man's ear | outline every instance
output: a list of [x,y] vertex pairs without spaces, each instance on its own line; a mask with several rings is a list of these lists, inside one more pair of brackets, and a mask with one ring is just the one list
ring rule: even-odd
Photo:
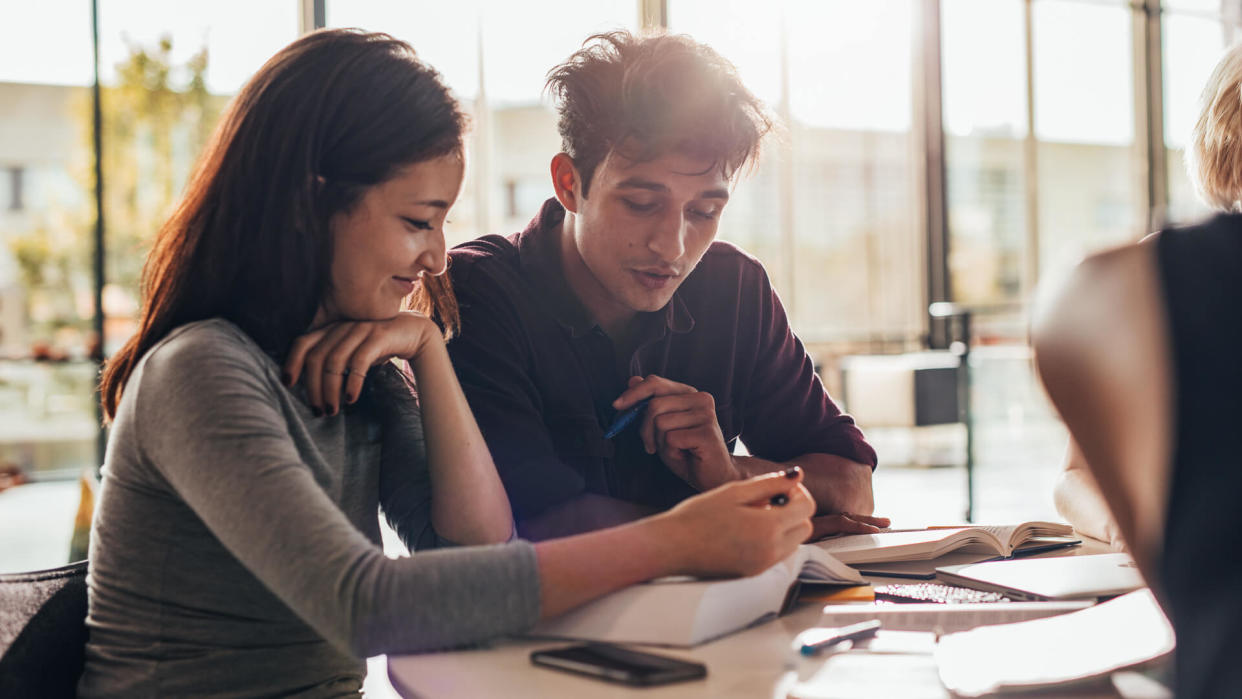
[[556,198],[567,211],[573,213],[579,213],[580,196],[580,177],[571,157],[567,153],[561,152],[554,156],[550,164],[550,170]]

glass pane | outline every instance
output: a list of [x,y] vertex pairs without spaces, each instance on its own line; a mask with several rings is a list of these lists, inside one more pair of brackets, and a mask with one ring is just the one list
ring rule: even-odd
[[[772,12],[756,12],[746,2],[670,1],[670,29],[707,42],[736,64],[748,87],[786,117],[787,144],[770,147],[756,176],[739,184],[721,224],[720,238],[739,244],[764,262],[801,336],[812,342],[916,335],[922,320],[917,307],[922,284],[912,191],[911,115],[912,3],[902,0],[879,3],[795,0],[778,4]],[[782,64],[787,65],[788,101],[782,105]]]
[[[782,17],[780,11],[754,13],[751,0],[669,0],[669,31],[688,35],[710,46],[733,64],[747,87],[774,111],[779,109],[782,75],[781,56]],[[792,300],[787,281],[791,275],[782,254],[782,211],[789,212],[782,205],[780,194],[783,149],[771,139],[761,157],[758,169],[740,179],[720,220],[718,238],[736,244],[763,261],[771,279],[788,305]],[[735,21],[738,16],[746,16],[747,22]]]
[[671,32],[687,34],[699,41],[707,44],[735,65],[743,82],[755,95],[775,108],[781,97],[781,52],[782,16],[779,3],[773,3],[769,11],[756,12],[754,0],[668,0],[669,28]]
[[911,118],[911,54],[913,47],[911,3],[905,0],[888,0],[876,3],[860,3],[849,0],[803,0],[788,3],[788,26],[791,110],[795,122],[825,128],[855,131],[903,132],[909,130]]
[[946,0],[942,6],[943,113],[945,126],[950,268],[953,300],[970,304],[995,304],[1022,300],[1027,237],[1024,140],[1027,134],[1027,116],[1024,12],[1021,0]]
[[1134,156],[1133,81],[1131,16],[1128,8],[1055,0],[1041,0],[1033,5],[1035,133],[1040,142],[1037,150],[1040,277],[1076,262],[1087,252],[1138,237],[1144,233],[1146,215],[1139,212],[1139,186],[1142,174]]
[[587,4],[576,0],[530,0],[518,3],[505,0],[489,0],[484,6],[481,36],[485,100],[490,113],[476,128],[479,174],[487,177],[477,196],[486,206],[480,209],[479,219],[485,226],[476,234],[513,232],[525,227],[545,200],[553,195],[548,168],[551,157],[560,151],[561,144],[551,103],[543,97],[546,72],[567,59],[590,35],[620,29],[636,31],[638,14],[636,0],[596,0]]
[[1162,7],[1168,10],[1218,14],[1229,11],[1229,5],[1236,5],[1236,0],[1163,0]]
[[1164,130],[1167,159],[1169,196],[1168,221],[1183,223],[1203,217],[1211,210],[1198,199],[1186,170],[1184,151],[1200,111],[1200,95],[1216,63],[1220,59],[1227,42],[1226,30],[1218,21],[1192,16],[1166,14],[1163,19],[1162,34],[1164,53],[1163,73],[1164,85]]
[[[0,27],[0,191],[0,468],[16,467],[32,480],[77,475],[83,468],[94,465],[98,430],[93,398],[96,364],[92,361],[94,186],[90,132],[92,64],[90,3],[56,0],[7,6]],[[62,565],[68,552],[67,539],[49,558],[40,562]]]
[[227,101],[269,57],[298,36],[297,5],[287,0],[224,0],[210,3],[154,4],[140,0],[99,0],[101,82],[103,86],[103,135],[107,253],[104,298],[106,354],[120,347],[136,328],[138,285],[142,264],[153,235],[169,213]]
[[479,9],[477,2],[467,0],[449,3],[433,3],[422,0],[395,2],[388,0],[338,0],[326,2],[326,26],[331,27],[352,27],[389,33],[410,43],[421,58],[435,67],[460,100],[475,100],[479,89],[478,40]]
[[912,93],[911,76],[914,6],[903,0],[872,3],[836,1],[791,3],[788,8],[791,123],[790,127],[794,165],[793,189],[795,254],[792,305],[796,327],[806,338],[827,340],[901,338],[916,336],[921,326],[922,273],[912,176],[916,161],[910,135]]

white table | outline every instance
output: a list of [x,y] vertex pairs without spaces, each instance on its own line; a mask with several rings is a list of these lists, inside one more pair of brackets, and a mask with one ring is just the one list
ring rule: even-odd
[[[784,697],[788,681],[786,666],[792,640],[800,631],[817,623],[823,603],[802,603],[789,614],[692,649],[652,648],[655,652],[705,663],[709,669],[707,679],[648,688],[635,688],[533,666],[528,656],[534,650],[570,645],[565,641],[502,640],[485,649],[420,655],[388,656],[388,675],[395,689],[405,697],[424,699],[448,697],[504,697],[508,699],[541,699],[547,697],[587,697],[595,699],[617,699],[642,696],[652,699],[675,697],[682,699],[734,697]],[[1092,543],[1055,555],[1072,555],[1107,552],[1104,544]],[[1079,693],[1075,697],[1124,696],[1112,691]],[[914,581],[872,578],[878,584]],[[932,683],[925,696],[937,696],[938,683]]]
[[442,697],[504,697],[508,699],[540,699],[548,697],[591,697],[601,699],[641,696],[650,698],[771,697],[785,670],[785,664],[794,635],[817,622],[822,603],[805,603],[791,613],[763,624],[692,649],[653,648],[654,652],[704,662],[708,668],[707,679],[648,688],[633,688],[533,666],[529,658],[531,650],[569,645],[566,641],[502,641],[485,650],[388,657],[389,676],[394,687],[402,696],[435,699]]

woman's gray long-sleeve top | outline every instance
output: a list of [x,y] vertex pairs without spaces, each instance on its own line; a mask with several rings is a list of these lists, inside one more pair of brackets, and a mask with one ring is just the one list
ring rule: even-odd
[[[408,390],[381,410],[356,410],[316,419],[298,393],[282,385],[280,367],[237,327],[218,318],[178,327],[144,356],[129,379],[113,425],[91,537],[87,662],[79,687],[82,696],[244,695],[249,696],[334,696],[358,692],[365,672],[364,656],[442,648],[529,629],[539,615],[539,583],[533,546],[520,541],[502,545],[422,550],[407,558],[389,559],[380,551],[379,508],[413,551],[437,542],[430,520],[430,488],[418,406]],[[402,387],[396,369],[388,366],[370,372],[371,392]]]

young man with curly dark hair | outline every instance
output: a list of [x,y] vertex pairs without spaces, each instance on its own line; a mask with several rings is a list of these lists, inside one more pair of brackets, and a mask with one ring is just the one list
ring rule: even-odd
[[[549,164],[554,193],[525,231],[506,237],[486,236],[453,249],[450,271],[460,301],[460,336],[448,345],[457,373],[504,482],[522,535],[536,540],[615,524],[670,506],[699,491],[753,474],[801,466],[819,508],[814,533],[873,532],[888,521],[872,517],[871,475],[877,458],[850,417],[841,413],[825,391],[800,340],[795,336],[762,264],[733,245],[715,240],[718,224],[740,172],[754,164],[774,119],[740,81],[733,66],[710,48],[681,35],[641,37],[616,32],[591,37],[578,52],[549,72],[548,89],[557,100],[562,149]],[[606,433],[618,415],[642,405],[635,424],[609,439]],[[752,456],[733,455],[736,440],[741,439]]]

